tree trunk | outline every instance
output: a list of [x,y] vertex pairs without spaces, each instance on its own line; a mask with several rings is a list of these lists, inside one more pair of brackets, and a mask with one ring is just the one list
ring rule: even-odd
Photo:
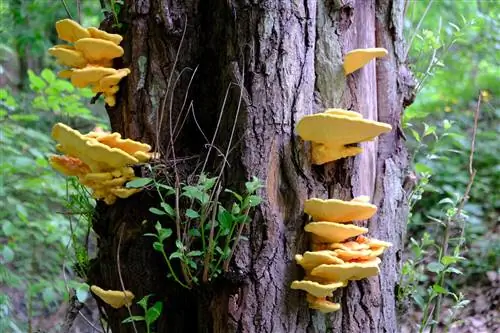
[[[158,202],[152,194],[145,191],[109,206],[98,203],[94,228],[99,237],[99,253],[89,274],[89,282],[110,289],[121,289],[117,265],[119,253],[120,272],[126,289],[133,291],[138,300],[149,293],[165,304],[155,332],[398,332],[395,289],[399,273],[407,210],[403,181],[408,160],[399,124],[403,107],[411,102],[411,78],[404,65],[403,20],[404,0],[306,0],[302,1],[184,0],[127,0],[120,19],[126,27],[123,64],[133,71],[121,86],[116,107],[108,110],[112,128],[127,137],[147,142],[164,152],[172,145],[172,124],[182,121],[191,100],[196,120],[190,112],[168,160],[191,173],[199,155],[202,161],[207,152],[206,142],[198,126],[209,140],[214,134],[220,112],[224,112],[215,145],[225,152],[235,118],[237,124],[224,180],[226,184],[241,184],[254,174],[265,182],[260,194],[264,199],[247,230],[249,241],[239,243],[228,277],[212,286],[186,291],[166,278],[167,269],[147,237],[141,237],[156,220],[147,210]],[[303,202],[310,197],[349,199],[358,195],[369,195],[379,211],[367,224],[371,236],[394,243],[383,257],[380,276],[351,283],[335,295],[343,309],[328,316],[308,309],[304,293],[288,288],[292,281],[303,277],[303,270],[294,263],[294,255],[309,249],[308,238],[303,228],[308,218],[303,213]],[[393,131],[372,142],[362,144],[364,153],[321,166],[311,166],[309,144],[301,141],[295,133],[296,124],[303,116],[321,111],[327,107],[338,107],[360,112],[364,117],[392,124]],[[352,48],[385,47],[390,53],[346,78],[342,71],[343,55]],[[135,332],[130,324],[120,324],[129,315],[127,310],[104,307],[113,332]],[[137,316],[141,311],[134,305],[132,312]],[[213,158],[214,168],[221,161]],[[146,331],[137,323],[138,332]],[[196,67],[191,86],[190,79]]]

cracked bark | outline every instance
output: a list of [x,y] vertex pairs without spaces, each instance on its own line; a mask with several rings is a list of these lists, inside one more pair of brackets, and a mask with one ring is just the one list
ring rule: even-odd
[[[127,0],[120,18],[126,28],[124,43],[126,53],[123,61],[133,72],[122,84],[117,107],[109,111],[112,128],[125,136],[159,145],[163,150],[169,143],[169,114],[164,113],[158,142],[155,132],[176,54],[185,29],[179,60],[174,70],[178,76],[184,68],[198,69],[187,99],[192,100],[197,118],[208,138],[213,133],[226,89],[231,82],[242,85],[242,104],[236,132],[237,144],[230,157],[231,166],[223,177],[228,184],[240,184],[253,174],[264,180],[265,188],[260,192],[265,201],[255,215],[248,231],[249,242],[240,243],[231,266],[232,279],[189,293],[165,279],[166,268],[152,248],[150,240],[143,237],[143,219],[153,220],[147,209],[156,199],[147,193],[139,194],[110,206],[98,205],[94,228],[99,237],[99,254],[92,267],[89,277],[90,282],[110,289],[119,289],[116,255],[120,232],[124,229],[120,251],[120,267],[126,287],[139,297],[152,293],[166,304],[156,332],[397,332],[396,303],[394,292],[400,267],[400,255],[407,215],[406,198],[402,186],[407,160],[403,139],[397,130],[404,105],[411,103],[411,77],[404,66],[402,28],[404,0],[372,0],[234,1],[220,0]],[[342,303],[342,311],[325,316],[307,309],[304,293],[288,289],[291,282],[304,274],[293,262],[294,253],[303,253],[308,247],[304,226],[303,201],[310,197],[349,199],[358,195],[370,195],[379,209],[378,214],[367,223],[371,235],[395,244],[383,257],[380,276],[349,284],[336,298]],[[343,107],[358,111],[368,118],[390,123],[395,130],[373,142],[362,144],[364,152],[358,156],[319,167],[310,165],[309,145],[300,141],[293,130],[302,116],[320,111],[325,107]],[[342,57],[349,49],[375,46],[384,47],[390,52],[386,58],[371,63],[347,78],[342,73]],[[176,156],[202,155],[207,152],[202,136],[191,118],[186,123],[175,147]],[[240,90],[234,85],[230,90],[217,145],[225,148],[236,111]],[[182,75],[173,94],[173,122],[178,117],[189,81],[188,69]],[[119,323],[128,316],[127,310],[106,309],[113,332],[133,332],[131,327]],[[133,306],[134,315],[140,310]]]

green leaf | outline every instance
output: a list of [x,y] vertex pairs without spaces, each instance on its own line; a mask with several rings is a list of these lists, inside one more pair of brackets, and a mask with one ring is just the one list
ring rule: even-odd
[[2,264],[6,264],[12,262],[14,258],[15,255],[13,250],[7,245],[3,245],[2,249],[0,253],[0,261]]
[[459,259],[457,257],[449,256],[443,256],[441,260],[441,263],[446,266],[451,265],[449,264],[453,264],[457,262],[458,262]]
[[185,215],[189,218],[193,219],[198,218],[200,217],[199,213],[194,210],[189,208],[188,210],[187,208]]
[[131,316],[127,318],[122,321],[122,323],[129,323],[137,321],[143,321],[146,319],[142,316]]
[[44,80],[43,80],[35,74],[34,73],[32,70],[28,70],[28,75],[30,83],[30,88],[36,92],[41,90],[46,87],[46,84]]
[[175,210],[167,203],[163,202],[162,201],[161,206],[164,210],[169,216],[174,217],[176,215]]
[[166,239],[170,237],[173,233],[172,229],[168,228],[164,228],[159,231],[159,236],[160,242],[162,242]]
[[178,249],[182,249],[184,248],[183,244],[181,240],[177,239],[175,242],[175,244]]
[[410,129],[411,132],[416,141],[420,143],[421,141],[421,139],[419,133],[413,129]]
[[154,214],[157,215],[163,215],[167,214],[165,212],[154,207],[151,207],[150,209],[149,207],[149,211]]
[[4,221],[2,225],[2,230],[5,236],[5,237],[9,237],[13,235],[15,233],[16,229],[15,225],[12,222],[8,221]]
[[48,69],[43,69],[41,73],[41,77],[47,81],[49,83],[50,83],[54,82],[57,78],[55,74],[52,71]]
[[444,265],[438,262],[432,262],[427,265],[427,269],[431,272],[438,273],[442,271],[445,268]]
[[225,189],[225,192],[230,193],[239,201],[241,202],[243,200],[242,196],[235,192],[229,189]]
[[250,207],[254,207],[258,206],[262,202],[262,198],[260,196],[254,195],[250,195],[248,198],[248,200]]
[[446,268],[445,272],[454,273],[454,274],[463,275],[463,272],[453,267],[450,267]]
[[173,252],[169,257],[169,259],[180,258],[182,258],[182,253],[178,252]]
[[199,230],[195,228],[191,228],[188,232],[188,235],[194,237],[201,237],[201,234]]
[[195,250],[197,251],[189,251],[191,252],[187,253],[187,256],[193,257],[196,256],[200,256],[204,253],[201,251]]
[[157,301],[153,306],[154,307],[149,308],[146,313],[145,318],[146,323],[150,324],[154,322],[158,319],[161,314],[163,306],[162,302]]
[[433,291],[434,291],[439,294],[446,294],[449,292],[446,289],[439,285],[438,284],[434,284],[432,287]]
[[419,162],[415,164],[415,171],[418,173],[427,173],[432,174],[433,169],[430,167],[422,163],[419,163]]
[[217,219],[221,228],[224,229],[231,229],[231,228],[233,224],[233,216],[226,210],[222,207],[220,207],[217,215]]
[[157,251],[159,252],[163,252],[164,247],[162,243],[158,242],[154,242],[153,244],[153,248]]
[[150,178],[137,178],[131,181],[130,181],[126,184],[126,188],[141,188],[149,184],[154,180]]
[[141,300],[136,303],[139,305],[145,310],[147,309],[147,306],[149,298],[153,295],[151,294],[144,296]]

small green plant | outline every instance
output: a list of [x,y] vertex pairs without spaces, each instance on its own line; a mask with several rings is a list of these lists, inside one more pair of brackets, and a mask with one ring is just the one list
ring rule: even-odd
[[[260,180],[254,176],[251,181],[245,183],[245,194],[240,194],[229,189],[223,189],[217,177],[211,177],[201,174],[193,185],[182,184],[177,188],[157,182],[154,178],[140,178],[128,183],[126,187],[133,188],[141,187],[152,184],[159,195],[161,202],[159,207],[151,207],[150,212],[170,222],[174,222],[175,228],[165,227],[158,221],[155,225],[156,233],[149,233],[145,235],[156,238],[153,244],[154,249],[162,254],[169,269],[169,276],[182,286],[188,289],[201,282],[206,283],[228,270],[229,264],[239,240],[246,239],[242,234],[243,228],[250,220],[249,215],[252,209],[259,205],[262,200],[260,196],[256,195],[257,190],[262,187]],[[223,192],[233,197],[232,205],[225,207],[219,199]],[[165,240],[175,237],[173,250],[165,250]],[[176,261],[180,264],[182,277],[173,268],[172,261]]]
[[[89,263],[88,245],[92,224],[92,220],[94,213],[95,201],[86,188],[82,185],[80,183],[76,177],[69,177],[66,184],[67,192],[66,208],[70,224],[71,240],[71,244],[73,248],[75,259],[75,264],[74,266],[77,273],[81,278],[86,279]],[[82,235],[82,230],[84,230],[84,234]],[[74,225],[74,217],[76,221]]]
[[151,295],[144,296],[140,301],[136,303],[144,310],[144,315],[140,316],[130,316],[123,320],[122,323],[127,323],[140,322],[144,321],[146,326],[146,333],[152,333],[151,328],[152,324],[158,319],[161,314],[163,307],[163,303],[160,301],[155,302],[152,307],[148,307],[148,301]]

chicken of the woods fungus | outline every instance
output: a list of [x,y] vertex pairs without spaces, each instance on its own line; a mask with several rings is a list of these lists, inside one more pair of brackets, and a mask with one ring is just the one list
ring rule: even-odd
[[292,281],[291,288],[307,292],[307,301],[310,308],[326,313],[340,310],[340,305],[327,299],[333,297],[333,292],[339,288],[346,287],[349,280],[358,280],[379,274],[380,255],[382,255],[385,249],[391,246],[391,243],[365,237],[363,234],[367,233],[369,229],[348,223],[354,220],[365,220],[370,218],[377,212],[377,207],[369,202],[369,197],[361,196],[348,201],[333,199],[323,199],[313,198],[306,201],[304,208],[305,212],[310,215],[313,221],[307,224],[304,229],[312,234],[312,251],[307,251],[303,255],[297,254],[294,259],[305,271],[305,276],[303,280]]
[[56,149],[65,155],[51,155],[49,161],[53,168],[65,175],[78,177],[80,183],[92,189],[93,198],[104,200],[108,204],[113,204],[117,198],[126,198],[140,191],[140,189],[125,188],[125,183],[136,178],[131,165],[147,162],[152,156],[150,145],[128,139],[122,139],[120,133],[92,132],[84,135],[68,126],[58,122],[52,129],[52,136],[58,143]]
[[95,285],[90,286],[90,290],[104,302],[112,307],[116,309],[120,308],[124,306],[130,306],[135,296],[132,292],[127,290],[123,291],[119,290],[105,290]]
[[343,65],[345,74],[347,75],[354,72],[359,69],[366,65],[370,60],[377,58],[385,57],[388,53],[385,48],[366,48],[364,49],[358,49],[352,50],[345,55],[344,59],[344,63]]
[[303,140],[312,142],[312,163],[319,165],[347,157],[356,155],[362,152],[362,148],[354,145],[363,142],[370,141],[383,133],[388,132],[393,128],[388,124],[371,120],[363,119],[362,115],[356,112],[339,109],[328,109],[321,113],[305,116],[301,118],[297,126],[297,133]]
[[117,34],[111,34],[93,27],[88,28],[84,28],[75,21],[68,19],[64,19],[56,22],[56,29],[59,39],[63,40],[72,44],[66,44],[56,45],[49,49],[49,53],[57,58],[59,63],[70,68],[59,72],[58,77],[70,79],[73,85],[79,88],[90,87],[94,93],[103,94],[105,103],[111,106],[116,106],[116,98],[115,96],[119,89],[119,81],[130,73],[129,68],[116,69],[112,67],[113,59],[121,57],[124,53],[123,48],[119,45],[123,38]]

